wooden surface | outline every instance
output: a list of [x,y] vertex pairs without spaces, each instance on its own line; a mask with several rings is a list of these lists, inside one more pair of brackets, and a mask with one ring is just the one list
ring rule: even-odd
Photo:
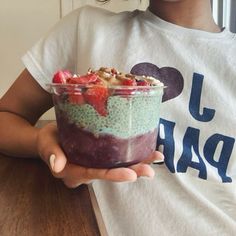
[[101,235],[100,227],[96,218],[101,216],[97,206],[95,206],[96,210],[96,216],[95,217],[94,205],[96,202],[95,195],[92,196],[93,200],[91,202],[91,190],[89,191],[87,185],[83,185],[75,189],[69,189],[65,187],[62,181],[53,177],[45,163],[37,159],[26,159],[6,157],[0,154],[0,236],[52,236],[56,235],[59,236],[92,236]]
[[69,189],[65,187],[61,181],[52,177],[46,165],[39,160],[30,160],[11,158],[0,156],[0,236],[49,235],[69,235],[67,236],[77,235],[81,236],[86,235],[90,236],[100,235],[99,230],[93,209],[88,189],[88,187],[84,185],[76,189]]

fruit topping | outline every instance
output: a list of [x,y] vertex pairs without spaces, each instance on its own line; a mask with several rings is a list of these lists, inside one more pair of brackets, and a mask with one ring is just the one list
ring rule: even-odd
[[76,93],[70,93],[69,95],[69,99],[70,103],[81,105],[85,103],[85,102],[84,98],[82,94],[78,92],[74,92]]
[[59,71],[54,74],[52,82],[55,83],[63,84],[67,83],[67,79],[71,78],[72,76],[72,74],[67,70],[61,70]]
[[99,79],[98,75],[94,73],[90,73],[92,74],[88,74],[81,76],[73,76],[73,77],[68,79],[67,82],[67,83],[74,84],[88,84],[97,82]]
[[87,103],[94,107],[94,108],[100,115],[105,116],[107,115],[106,104],[107,106],[107,100],[109,95],[108,94],[108,90],[106,87],[102,86],[94,86],[92,87],[87,89],[87,90],[84,94],[84,98]]
[[130,78],[126,78],[128,79],[124,79],[122,82],[122,85],[127,86],[137,86],[136,80]]
[[129,73],[127,74],[120,72],[114,68],[102,67],[98,70],[94,71],[90,69],[88,70],[87,74],[81,76],[79,75],[73,75],[67,70],[63,70],[59,71],[54,75],[53,79],[53,83],[68,84],[92,85],[92,84],[108,86],[120,85],[123,86],[151,86],[162,85],[160,81],[152,77],[148,76],[137,76]]
[[67,70],[60,70],[54,74],[52,82],[55,83],[66,85],[63,89],[66,93],[66,97],[70,103],[80,105],[85,104],[89,104],[102,116],[107,116],[107,101],[109,96],[108,91],[108,87],[119,86],[115,88],[116,93],[124,97],[128,97],[133,94],[137,91],[143,91],[147,92],[150,90],[147,88],[143,88],[140,86],[154,86],[163,85],[160,81],[152,77],[144,76],[138,76],[128,73],[127,74],[120,72],[114,68],[102,67],[98,70],[94,71],[90,69],[88,70],[87,74],[81,76],[79,75],[72,75],[72,73]]
[[137,80],[137,86],[150,86],[150,83],[146,80]]

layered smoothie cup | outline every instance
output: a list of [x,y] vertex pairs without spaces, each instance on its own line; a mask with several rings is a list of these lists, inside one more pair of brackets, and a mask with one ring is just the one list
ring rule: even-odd
[[111,168],[131,165],[140,162],[149,156],[156,148],[156,143],[160,108],[163,92],[163,84],[157,80],[149,77],[138,77],[133,75],[120,73],[112,68],[101,68],[97,71],[89,71],[87,75],[83,76],[72,76],[69,74],[63,82],[58,82],[56,78],[50,86],[53,96],[60,143],[70,163],[77,164],[85,167],[94,168]]

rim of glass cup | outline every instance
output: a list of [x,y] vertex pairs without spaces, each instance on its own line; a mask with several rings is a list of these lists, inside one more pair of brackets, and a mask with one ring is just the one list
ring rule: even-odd
[[[122,89],[126,90],[139,89],[157,89],[164,88],[168,87],[161,83],[156,85],[150,86],[136,86],[118,85],[110,85],[106,86],[106,88],[111,89]],[[63,88],[82,88],[80,89],[86,88],[90,88],[95,86],[98,87],[104,87],[104,85],[94,84],[65,84],[53,83],[49,83],[45,85],[50,88],[54,87]]]
[[[159,90],[163,91],[166,86],[164,86],[161,82],[160,84],[152,86],[134,86],[114,85],[109,85],[105,87],[109,89],[110,95],[117,95],[117,96],[121,95],[130,96],[136,96],[146,94],[146,96],[154,96]],[[61,95],[61,94],[82,93],[84,89],[87,89],[95,86],[98,87],[104,87],[103,85],[89,84],[66,84],[52,83],[48,83],[47,86],[52,94]],[[65,90],[69,89],[68,90],[68,91]],[[61,91],[59,90],[62,89]]]

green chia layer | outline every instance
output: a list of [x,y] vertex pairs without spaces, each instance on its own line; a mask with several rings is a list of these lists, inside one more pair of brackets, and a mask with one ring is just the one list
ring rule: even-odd
[[157,127],[159,119],[159,108],[161,101],[162,96],[157,95],[153,96],[136,96],[128,98],[123,97],[119,96],[111,96],[109,97],[107,106],[108,114],[107,116],[103,116],[99,115],[95,109],[91,105],[87,104],[79,105],[67,103],[60,103],[55,106],[57,116],[62,112],[67,115],[67,117],[71,123],[75,123],[77,126],[95,134],[95,135],[102,134],[110,134],[122,138],[127,138],[143,134],[153,130]]

